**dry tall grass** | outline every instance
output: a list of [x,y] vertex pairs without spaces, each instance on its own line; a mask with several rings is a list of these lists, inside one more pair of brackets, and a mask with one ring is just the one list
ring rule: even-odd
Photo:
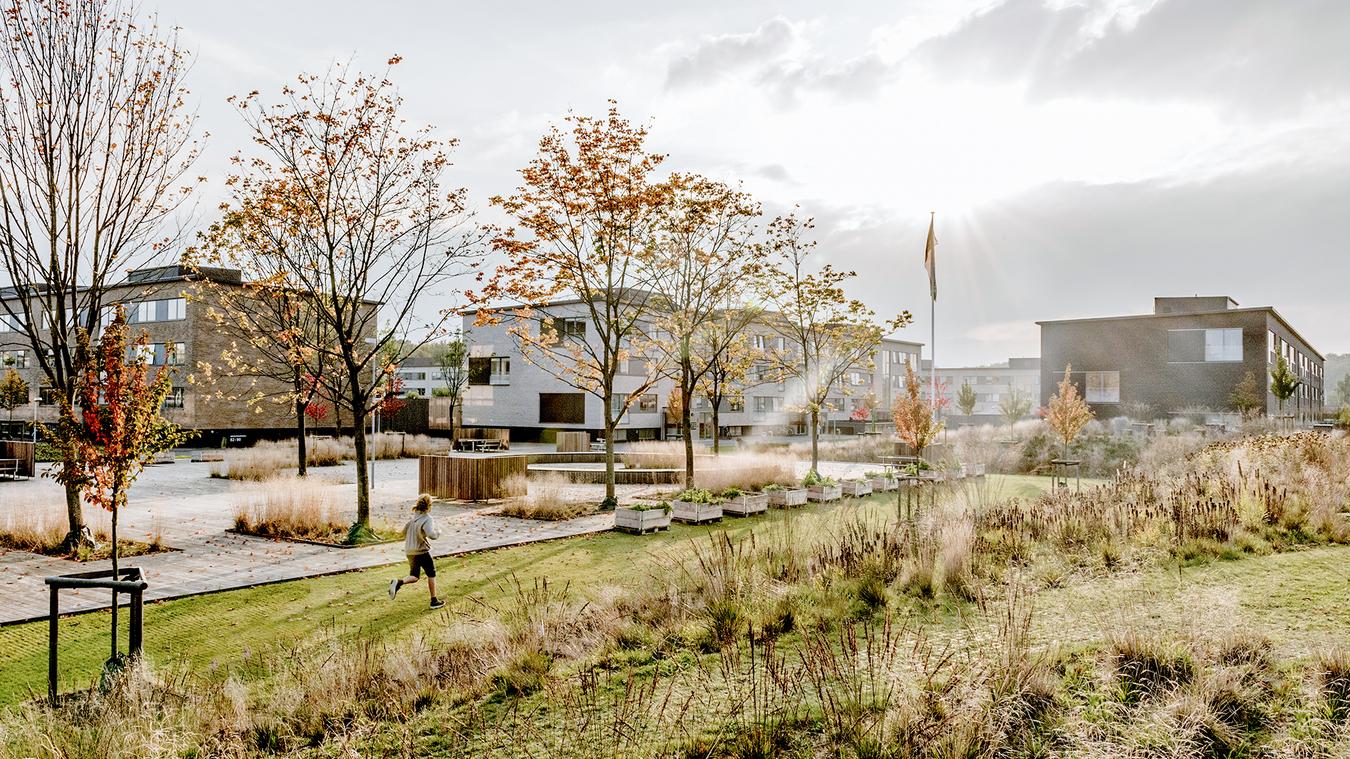
[[235,528],[242,532],[265,537],[287,539],[329,540],[346,534],[350,519],[335,487],[317,482],[309,478],[294,477],[269,481],[266,490],[243,496],[235,505]]
[[[288,470],[295,469],[298,456],[297,445],[294,440],[261,441],[249,448],[225,451],[223,462],[213,462],[210,471],[212,477],[259,482],[279,477]],[[423,435],[406,435],[402,433],[380,433],[368,437],[368,454],[372,459],[381,460],[408,458],[450,451],[450,441]],[[306,465],[315,467],[332,466],[356,459],[355,447],[351,438],[312,437],[306,440]]]
[[529,478],[524,475],[513,475],[505,487],[506,492],[526,492],[525,496],[508,500],[498,512],[504,516],[551,521],[562,521],[592,513],[597,504],[568,496],[572,489],[567,479],[559,475],[548,475]]
[[[1271,645],[1254,635],[1212,635],[1200,625],[1194,638],[1165,638],[1132,626],[1067,652],[1031,648],[1029,588],[1003,573],[1010,567],[1031,568],[1044,557],[1090,557],[1108,540],[1125,550],[1153,551],[1258,528],[1273,540],[1285,529],[1304,541],[1345,537],[1321,516],[1346,503],[1350,440],[1296,435],[1212,446],[1191,456],[1189,471],[1167,480],[1132,474],[1105,488],[992,505],[949,498],[902,523],[852,510],[805,512],[737,538],[719,530],[696,537],[693,550],[655,554],[659,563],[613,591],[576,592],[544,582],[516,583],[502,604],[467,603],[418,638],[377,639],[335,630],[311,649],[287,647],[257,657],[272,678],[252,685],[215,677],[156,680],[146,676],[55,709],[36,703],[0,714],[0,752],[23,756],[93,753],[236,755],[314,750],[320,753],[498,755],[631,756],[1022,756],[1047,754],[1090,757],[1271,755],[1336,757],[1350,749],[1350,659],[1340,647],[1316,652],[1305,661],[1277,662]],[[960,617],[983,622],[960,633],[940,609],[967,599]],[[453,720],[454,730],[409,729],[409,724],[441,725]]]
[[716,491],[733,488],[745,491],[755,491],[772,484],[788,485],[797,482],[794,459],[780,453],[734,453],[696,461],[694,487]]
[[[22,499],[0,499],[0,546],[29,552],[54,555],[59,552],[68,530],[68,520],[63,492],[54,486]],[[84,521],[99,548],[95,551],[86,550],[78,558],[82,560],[106,555],[111,538],[111,515],[99,508],[83,508]],[[160,550],[163,546],[163,536],[159,521],[155,520],[148,532],[133,532],[123,522],[120,527],[119,541],[125,551],[134,543],[142,544],[129,555]]]

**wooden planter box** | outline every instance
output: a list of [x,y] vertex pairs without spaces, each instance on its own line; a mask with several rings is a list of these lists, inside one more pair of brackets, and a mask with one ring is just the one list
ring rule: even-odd
[[779,507],[786,507],[805,506],[808,500],[808,491],[805,489],[792,489],[788,490],[778,490],[766,491],[769,505]]
[[819,502],[828,502],[842,499],[843,494],[842,487],[837,484],[833,485],[818,485],[807,488],[807,496],[809,500]]
[[870,495],[874,490],[870,481],[863,481],[861,482],[843,482],[839,486],[843,495],[847,495],[851,497],[862,497]]
[[897,490],[899,482],[896,478],[881,476],[883,477],[875,477],[870,479],[870,483],[874,492],[885,492]]
[[672,518],[672,512],[659,508],[639,510],[622,507],[618,507],[614,512],[616,529],[639,534],[643,534],[649,531],[664,530],[669,529]]
[[723,514],[723,504],[709,504],[686,502],[679,500],[671,501],[673,519],[684,523],[699,524],[708,522],[721,521]]
[[769,499],[768,493],[745,493],[722,504],[723,512],[728,515],[741,516],[748,516],[767,511]]
[[937,470],[933,470],[920,470],[918,473],[918,478],[923,481],[941,482],[946,480],[947,478],[945,473]]

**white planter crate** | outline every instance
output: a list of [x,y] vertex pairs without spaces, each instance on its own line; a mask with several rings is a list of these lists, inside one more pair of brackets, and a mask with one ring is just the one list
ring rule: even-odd
[[898,489],[898,479],[893,477],[879,476],[870,479],[870,483],[874,492],[886,492]]
[[768,509],[769,496],[765,493],[744,493],[739,496],[726,502],[722,505],[724,514],[738,516],[748,516],[764,512]]
[[840,484],[842,494],[852,497],[862,497],[870,495],[874,489],[870,481],[863,481],[861,482],[844,482]]
[[639,510],[630,508],[620,507],[614,511],[616,529],[642,534],[649,531],[668,529],[672,519],[672,513],[664,509],[656,508]]
[[843,494],[842,487],[837,484],[833,485],[818,485],[807,488],[807,496],[809,500],[819,502],[828,502],[840,500]]
[[673,519],[683,522],[695,524],[717,521],[723,517],[723,504],[710,504],[687,502],[674,499],[671,503]]
[[791,489],[787,490],[777,490],[767,491],[769,505],[783,507],[805,506],[808,500],[808,491],[805,489]]

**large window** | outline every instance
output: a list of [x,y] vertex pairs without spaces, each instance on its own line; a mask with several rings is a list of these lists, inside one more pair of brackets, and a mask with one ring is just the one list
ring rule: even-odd
[[654,393],[649,393],[640,395],[637,406],[637,411],[644,413],[655,413],[658,409],[658,396]]
[[1116,371],[1090,371],[1085,373],[1087,387],[1085,400],[1089,403],[1120,403],[1120,373]]
[[10,313],[0,308],[0,332],[17,332],[22,330],[22,324],[23,312],[20,310],[11,315]]
[[1232,329],[1215,329],[1205,330],[1205,362],[1241,362],[1243,358],[1243,331],[1239,328]]
[[509,384],[510,370],[510,358],[506,356],[494,356],[490,357],[469,357],[468,362],[468,385],[500,385]]
[[129,323],[140,323],[182,320],[186,318],[185,303],[185,298],[152,300],[129,304],[127,308],[127,319]]
[[1243,358],[1243,332],[1241,328],[1205,329],[1168,330],[1168,361],[1174,363],[1231,362],[1241,362]]
[[756,396],[754,399],[754,412],[758,414],[772,413],[776,411],[778,398],[773,396]]
[[582,318],[556,317],[552,321],[553,330],[559,338],[584,338],[586,334],[586,320]]
[[0,364],[6,367],[11,367],[21,369],[25,369],[29,367],[28,355],[26,350],[9,350],[0,352]]
[[168,395],[167,395],[163,404],[163,408],[168,409],[180,409],[184,407],[185,401],[185,388],[181,387],[173,387]]
[[585,410],[584,395],[579,392],[574,393],[539,393],[539,422],[545,424],[585,424]]

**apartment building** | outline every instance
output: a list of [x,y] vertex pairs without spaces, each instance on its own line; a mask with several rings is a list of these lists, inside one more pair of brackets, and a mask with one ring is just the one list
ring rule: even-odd
[[405,359],[395,370],[402,384],[402,390],[405,395],[427,398],[433,396],[438,389],[445,389],[445,384],[439,363],[435,359],[421,356],[412,356]]
[[[1219,415],[1236,412],[1231,395],[1249,373],[1255,378],[1267,415],[1287,414],[1302,422],[1321,415],[1324,401],[1323,358],[1272,306],[1242,307],[1228,296],[1156,297],[1152,314],[1041,321],[1041,404],[1048,402],[1067,365],[1072,365],[1071,379],[1100,418],[1148,412],[1157,417],[1204,409]],[[1282,405],[1269,391],[1271,370],[1282,355],[1303,382],[1296,396]]]
[[[104,300],[103,324],[111,320],[114,306],[121,305],[127,314],[129,337],[147,336],[143,357],[152,370],[167,370],[173,378],[172,390],[162,409],[165,417],[183,427],[197,430],[199,443],[213,444],[225,436],[264,437],[267,431],[286,431],[294,424],[293,409],[288,403],[248,403],[245,398],[282,396],[289,387],[272,378],[235,376],[223,356],[228,351],[249,350],[212,317],[212,287],[242,288],[244,284],[239,270],[172,265],[134,270],[122,282],[110,288]],[[50,388],[46,387],[33,349],[9,312],[0,308],[0,364],[14,368],[27,383],[38,420],[54,421],[57,413]],[[24,302],[11,287],[0,295],[14,312],[38,305]]]
[[[1011,393],[1018,393],[1034,404],[1039,402],[1041,377],[1040,359],[1036,357],[1013,357],[1002,363],[984,366],[956,367],[938,367],[936,373],[940,395],[946,400],[944,415],[951,422],[981,424],[996,423],[1002,420],[1002,405]],[[975,392],[976,404],[972,414],[966,417],[957,405],[957,395],[966,384]],[[931,361],[924,360],[922,377],[927,381],[930,376]]]
[[[604,408],[598,395],[582,392],[542,368],[525,361],[510,331],[510,315],[497,325],[475,326],[473,316],[466,316],[463,331],[468,336],[469,382],[463,397],[463,425],[509,428],[517,440],[539,439],[548,430],[586,430],[598,435],[603,428]],[[918,362],[922,344],[889,338],[880,342],[873,366],[860,366],[849,372],[828,399],[824,420],[828,428],[843,432],[863,431],[869,419],[885,419],[891,401],[903,387],[905,361]],[[724,437],[767,434],[804,434],[806,423],[800,410],[803,393],[799,378],[785,378],[765,364],[754,368],[736,400],[724,401],[718,420]],[[627,440],[664,438],[676,428],[669,401],[676,383],[662,376],[632,401],[619,424],[620,435]],[[578,301],[549,304],[548,312],[563,339],[584,340],[593,333],[586,308]],[[614,400],[619,402],[648,384],[650,366],[646,359],[637,356],[621,363]],[[691,407],[696,436],[711,437],[712,412],[707,400],[699,398]],[[751,329],[745,338],[761,351],[784,350],[782,337],[765,328]]]

